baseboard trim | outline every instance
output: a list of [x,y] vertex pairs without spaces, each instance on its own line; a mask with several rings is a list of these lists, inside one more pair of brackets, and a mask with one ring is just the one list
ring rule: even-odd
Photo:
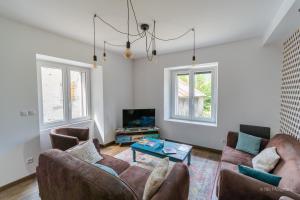
[[111,141],[111,142],[104,144],[100,144],[101,149],[102,148],[115,144],[115,141]]
[[215,153],[220,154],[222,154],[222,151],[220,150],[215,149],[201,146],[191,144],[182,142],[180,141],[173,140],[165,138],[166,141],[169,141],[179,143],[185,144],[193,146],[193,148],[200,149],[200,150],[204,150]]
[[14,186],[21,183],[34,178],[36,177],[36,173],[32,173],[34,174],[31,174],[22,178],[12,182],[0,187],[0,192],[1,192]]

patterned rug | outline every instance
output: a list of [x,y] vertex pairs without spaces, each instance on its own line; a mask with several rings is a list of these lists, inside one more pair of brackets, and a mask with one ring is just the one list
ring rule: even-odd
[[[220,162],[204,158],[197,154],[197,152],[193,152],[191,161],[191,165],[189,167],[190,179],[189,200],[207,200],[214,199],[214,185],[219,165]],[[128,162],[132,165],[135,165],[151,170],[156,166],[160,159],[149,155],[138,152],[136,152],[136,158],[137,162],[132,162],[132,153],[131,149],[128,149],[116,155],[115,157],[124,160]],[[170,170],[174,164],[174,162],[170,162]]]

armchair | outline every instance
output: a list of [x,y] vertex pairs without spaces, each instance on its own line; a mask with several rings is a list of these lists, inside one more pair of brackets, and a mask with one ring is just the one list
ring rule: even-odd
[[50,136],[52,147],[52,148],[59,149],[64,151],[70,148],[88,140],[89,138],[89,129],[87,128],[84,129],[80,128],[57,128],[59,129],[55,129],[51,130]]

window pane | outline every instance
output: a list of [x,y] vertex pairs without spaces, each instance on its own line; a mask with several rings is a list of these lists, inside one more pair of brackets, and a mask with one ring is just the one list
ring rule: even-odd
[[43,110],[43,119],[44,123],[47,123],[56,121],[60,121],[64,120],[64,101],[63,92],[62,71],[61,69],[45,67],[41,67],[42,92]]
[[194,117],[199,118],[211,118],[212,110],[212,89],[211,91],[212,85],[211,80],[212,76],[211,72],[205,72],[203,73],[195,73],[194,80]]
[[175,99],[175,115],[177,116],[188,117],[189,115],[189,74],[177,74],[175,82],[176,80]]
[[85,72],[75,71],[70,71],[70,86],[72,111],[72,116],[73,120],[75,118],[86,117],[87,115],[86,95],[86,74]]

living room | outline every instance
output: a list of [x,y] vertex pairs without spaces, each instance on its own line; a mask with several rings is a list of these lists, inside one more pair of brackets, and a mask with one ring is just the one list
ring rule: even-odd
[[100,0],[78,1],[59,1],[12,0],[0,2],[0,76],[1,106],[0,120],[1,126],[0,139],[0,199],[65,199],[221,199],[300,199],[300,145],[299,105],[300,78],[300,2],[296,0],[245,0],[213,1],[203,0],[173,1]]

